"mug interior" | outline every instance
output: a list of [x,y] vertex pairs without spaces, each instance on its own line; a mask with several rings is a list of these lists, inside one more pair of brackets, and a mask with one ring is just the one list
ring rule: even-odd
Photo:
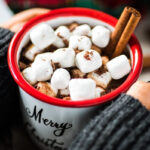
[[[61,25],[69,24],[73,22],[76,22],[80,24],[86,23],[92,26],[98,25],[102,25],[108,28],[112,31],[114,30],[114,27],[117,21],[115,18],[110,16],[106,14],[102,17],[101,21],[100,17],[84,16],[81,11],[80,15],[71,14],[71,15],[66,14],[66,16],[57,15],[57,16],[51,18],[47,17],[47,18],[43,20],[43,18],[36,18],[31,21],[22,28],[18,34],[16,34],[12,41],[10,45],[9,52],[11,56],[12,54],[11,49],[14,47],[15,51],[13,55],[14,66],[11,64],[10,60],[8,60],[9,66],[10,68],[10,66],[14,68],[15,66],[16,71],[14,71],[11,67],[10,69],[12,74],[19,86],[32,96],[37,98],[38,99],[51,104],[57,105],[61,105],[71,107],[83,107],[96,105],[107,101],[112,99],[118,95],[122,92],[125,92],[133,83],[136,80],[140,73],[142,64],[142,55],[140,47],[138,42],[135,37],[136,36],[132,36],[127,48],[129,52],[132,65],[132,69],[130,73],[124,83],[112,92],[109,93],[101,97],[95,99],[87,100],[73,101],[69,101],[63,100],[58,98],[50,97],[38,91],[34,88],[24,79],[19,70],[19,64],[18,66],[20,56],[22,49],[29,41],[29,35],[32,29],[36,26],[44,22],[49,24],[50,25],[54,28],[55,28]],[[100,15],[103,15],[104,13],[100,14],[101,13],[101,12],[93,10],[80,8],[80,9],[84,10],[88,10],[99,14]],[[18,43],[14,46],[14,42],[16,42],[17,37],[18,39]],[[33,25],[29,27],[27,26],[34,22],[34,25]],[[11,59],[8,53],[8,59]],[[20,32],[20,36],[19,38],[19,34]],[[76,8],[71,8],[74,9]]]

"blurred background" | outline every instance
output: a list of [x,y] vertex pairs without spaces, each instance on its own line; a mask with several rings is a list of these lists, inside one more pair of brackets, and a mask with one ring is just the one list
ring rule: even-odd
[[[142,16],[142,18],[137,28],[136,29],[135,33],[139,40],[142,47],[144,56],[147,57],[147,55],[150,59],[150,1],[148,0],[0,0],[0,23],[2,23],[8,20],[15,14],[23,10],[36,7],[41,7],[45,8],[54,9],[66,7],[84,7],[91,8],[106,12],[107,13],[118,18],[119,18],[120,15],[124,7],[128,5],[134,7],[141,12]],[[13,146],[15,150],[24,150],[28,149],[33,150],[38,149],[29,141],[28,137],[25,132],[21,132],[23,131],[22,127],[18,128],[19,127],[14,127],[12,131],[13,133]],[[143,70],[141,75],[139,79],[146,81],[150,80],[150,67],[145,67]]]

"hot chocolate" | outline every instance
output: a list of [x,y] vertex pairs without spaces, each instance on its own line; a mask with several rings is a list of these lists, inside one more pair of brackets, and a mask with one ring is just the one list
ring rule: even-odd
[[120,86],[125,80],[131,69],[130,60],[127,50],[119,56],[112,58],[105,52],[105,49],[108,45],[110,40],[111,32],[106,26],[99,25],[92,27],[87,24],[79,24],[74,22],[70,24],[60,26],[54,30],[49,24],[43,23],[34,28],[30,33],[30,42],[23,48],[19,62],[20,66],[20,70],[22,74],[26,81],[38,90],[43,93],[49,96],[60,98],[67,100],[79,100],[96,98],[108,93]]

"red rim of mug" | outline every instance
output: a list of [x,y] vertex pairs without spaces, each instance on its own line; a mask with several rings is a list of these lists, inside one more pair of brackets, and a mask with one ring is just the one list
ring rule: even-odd
[[75,16],[88,17],[103,21],[104,22],[114,27],[116,25],[117,19],[103,12],[91,9],[85,8],[61,8],[63,9],[59,9],[53,10],[47,13],[34,18],[25,24],[13,37],[9,46],[8,53],[8,63],[10,71],[14,79],[19,86],[30,95],[39,100],[53,105],[69,107],[85,107],[94,106],[111,100],[116,97],[121,93],[126,92],[132,84],[136,81],[139,76],[141,72],[142,66],[142,51],[139,43],[135,35],[132,35],[131,39],[130,39],[129,43],[133,57],[133,61],[132,70],[123,84],[113,91],[103,96],[98,98],[79,101],[75,101],[63,100],[58,98],[50,97],[38,91],[29,84],[22,76],[19,70],[17,63],[17,51],[20,43],[23,37],[32,27],[41,22],[46,21],[57,18],[58,17],[64,17]]

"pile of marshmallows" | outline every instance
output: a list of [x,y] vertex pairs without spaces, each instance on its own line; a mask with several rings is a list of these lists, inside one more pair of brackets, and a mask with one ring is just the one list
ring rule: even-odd
[[[100,48],[104,48],[108,45],[110,38],[110,30],[103,26],[99,25],[95,26],[92,30],[89,25],[85,24],[78,26],[71,32],[67,26],[60,26],[54,31],[51,26],[43,22],[31,30],[30,35],[30,39],[33,44],[25,54],[25,57],[32,62],[31,66],[25,69],[24,69],[22,73],[24,77],[31,85],[35,85],[38,81],[51,81],[47,82],[54,94],[52,95],[56,96],[59,89],[65,96],[69,94],[72,100],[77,100],[92,99],[101,96],[102,89],[106,88],[112,79],[120,79],[129,73],[131,69],[128,58],[124,55],[119,56],[107,62],[106,65],[107,71],[99,75],[94,71],[102,67],[102,58],[98,52],[91,49],[92,44],[93,44]],[[65,69],[71,67],[77,67],[80,71],[80,72],[85,74],[88,73],[88,78],[75,78],[71,79],[70,72]],[[58,49],[53,52],[48,52],[42,53],[42,51],[50,45],[55,45]],[[60,64],[61,68],[54,70],[53,69],[51,62],[58,63]],[[69,45],[66,49],[65,47],[65,42],[63,41],[68,41]],[[80,52],[76,54],[74,49],[78,49]]]

